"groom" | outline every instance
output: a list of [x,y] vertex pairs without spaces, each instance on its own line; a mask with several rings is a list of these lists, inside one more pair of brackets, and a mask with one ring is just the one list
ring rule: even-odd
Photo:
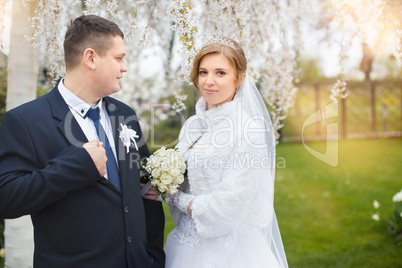
[[[5,114],[0,129],[0,218],[16,218],[30,213],[34,227],[35,250],[34,255],[34,267],[98,268],[147,267],[164,267],[163,237],[164,217],[161,203],[142,199],[140,192],[140,183],[138,159],[150,155],[134,111],[126,105],[108,96],[120,89],[119,82],[126,71],[124,37],[123,33],[115,23],[94,15],[76,18],[69,27],[65,37],[64,48],[67,71],[65,76],[51,92],[40,98],[9,111]],[[131,135],[136,144],[126,149],[119,137],[121,124],[135,131],[135,135]]]

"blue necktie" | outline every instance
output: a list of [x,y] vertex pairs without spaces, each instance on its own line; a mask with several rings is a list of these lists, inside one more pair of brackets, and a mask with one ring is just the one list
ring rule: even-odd
[[106,152],[107,162],[107,164],[108,180],[114,185],[121,191],[119,175],[119,173],[116,161],[114,155],[107,137],[105,132],[101,124],[100,123],[100,111],[98,107],[94,108],[90,108],[84,118],[88,117],[92,120],[94,124],[99,138],[101,142],[102,142]]

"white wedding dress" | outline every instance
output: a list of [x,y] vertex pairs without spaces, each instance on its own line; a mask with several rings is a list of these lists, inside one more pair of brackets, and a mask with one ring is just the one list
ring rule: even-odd
[[[188,166],[188,178],[179,191],[168,202],[171,215],[177,228],[168,235],[165,247],[167,268],[191,268],[222,267],[234,268],[273,267],[288,267],[273,207],[274,158],[275,154],[274,150],[262,146],[266,141],[267,134],[273,137],[273,133],[262,132],[258,120],[250,120],[250,114],[242,107],[243,93],[240,89],[234,100],[209,110],[205,110],[205,102],[202,97],[196,104],[196,114],[187,120],[180,133],[179,142],[176,147],[183,154]],[[192,200],[192,216],[186,214],[186,208]],[[246,82],[253,83],[247,75]],[[246,128],[252,131],[244,133]]]

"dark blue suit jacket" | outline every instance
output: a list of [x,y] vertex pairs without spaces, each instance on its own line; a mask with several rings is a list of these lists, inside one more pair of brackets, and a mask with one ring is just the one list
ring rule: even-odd
[[[0,127],[0,218],[14,218],[24,215],[30,214],[33,222],[35,247],[34,258],[34,267],[98,268],[125,267],[164,267],[163,237],[164,221],[163,209],[160,202],[143,200],[140,194],[140,185],[138,158],[149,156],[149,151],[134,112],[130,107],[110,97],[104,99],[111,121],[114,133],[122,189],[122,193],[99,174],[90,156],[82,146],[87,140],[80,127],[56,87],[47,95],[13,109],[6,113]],[[137,141],[139,152],[133,146],[128,153],[119,138],[120,123],[126,124],[136,131],[140,137]]]

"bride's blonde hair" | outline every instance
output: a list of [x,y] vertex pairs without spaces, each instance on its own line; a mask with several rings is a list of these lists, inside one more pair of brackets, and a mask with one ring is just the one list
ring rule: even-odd
[[241,81],[241,75],[245,73],[247,69],[247,60],[244,51],[236,41],[230,38],[226,37],[222,37],[223,41],[224,40],[234,44],[234,49],[230,46],[219,43],[212,43],[204,46],[196,55],[193,62],[193,67],[191,72],[190,77],[195,86],[199,91],[198,83],[198,79],[199,69],[200,63],[204,56],[212,54],[222,54],[228,58],[232,65],[235,71],[236,81],[237,82]]

